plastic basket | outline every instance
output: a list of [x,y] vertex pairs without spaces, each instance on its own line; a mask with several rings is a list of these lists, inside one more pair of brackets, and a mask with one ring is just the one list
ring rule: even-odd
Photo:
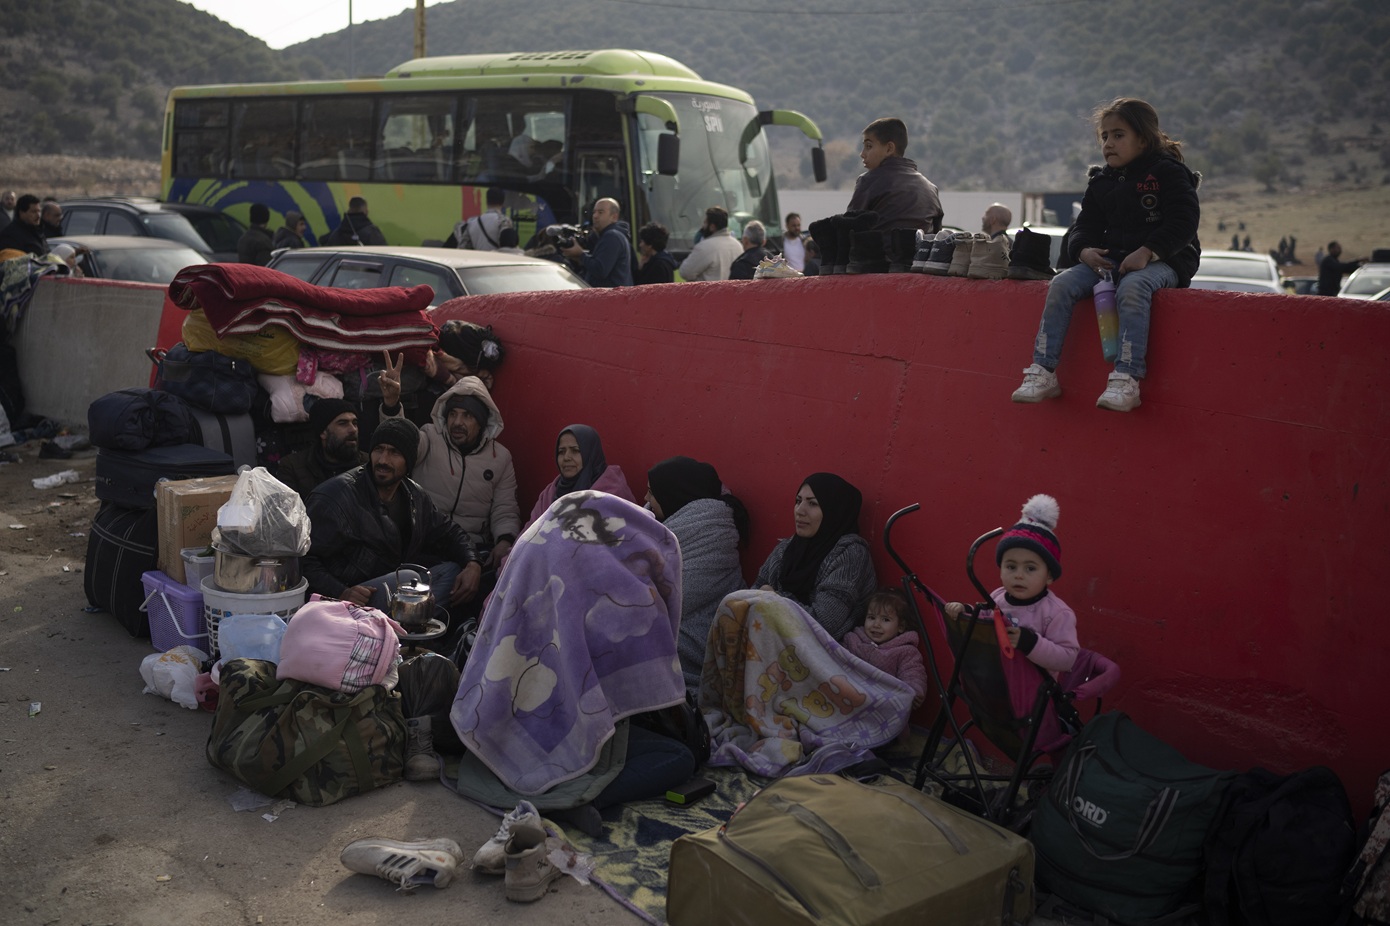
[[209,646],[205,620],[203,595],[176,581],[161,571],[151,571],[141,574],[146,598],[140,609],[148,613],[151,642],[156,651],[165,652],[180,645],[190,644],[207,653]]
[[282,592],[265,594],[234,593],[223,591],[215,585],[213,578],[209,576],[201,582],[203,615],[207,630],[207,640],[213,659],[218,657],[217,624],[222,618],[236,614],[275,614],[288,621],[297,609],[304,604],[308,591],[307,579],[302,579],[295,588]]
[[201,595],[201,584],[203,579],[213,575],[215,563],[215,557],[211,555],[201,555],[206,546],[201,547],[183,548],[180,552],[184,564],[185,576],[184,584],[193,591]]

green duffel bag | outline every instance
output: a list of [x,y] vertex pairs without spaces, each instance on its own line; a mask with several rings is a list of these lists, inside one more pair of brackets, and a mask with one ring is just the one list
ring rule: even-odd
[[277,681],[275,663],[251,659],[236,659],[222,666],[218,707],[207,745],[208,761],[261,793],[319,807],[403,778],[407,734],[399,694],[376,684],[352,695],[293,680]]
[[1216,821],[1222,798],[1235,773],[1210,769],[1188,761],[1177,750],[1142,730],[1124,713],[1110,712],[1094,717],[1071,744],[1035,816],[1029,835],[1036,848],[1039,887],[1118,923],[1136,926],[1168,916],[1195,900],[1207,833]]
[[1033,911],[1034,851],[1025,839],[888,777],[865,783],[833,775],[805,775],[776,780],[744,804],[725,825],[678,838],[672,845],[668,879],[667,921],[674,926],[832,926],[1013,926],[1027,922]]

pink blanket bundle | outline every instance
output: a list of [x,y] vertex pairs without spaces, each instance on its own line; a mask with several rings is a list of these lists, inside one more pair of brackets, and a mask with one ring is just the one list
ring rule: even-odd
[[404,632],[399,624],[378,610],[313,595],[308,603],[297,610],[289,622],[282,641],[276,676],[278,680],[293,679],[352,694],[377,683],[394,687],[395,668],[399,654],[398,634]]
[[346,290],[315,286],[275,270],[247,264],[204,264],[185,267],[169,285],[168,295],[176,306],[189,310],[201,308],[218,337],[240,333],[257,333],[270,324],[287,329],[304,345],[324,350],[380,353],[384,350],[404,352],[408,361],[424,366],[430,349],[437,344],[438,331],[427,309],[434,292],[428,285],[357,290]]

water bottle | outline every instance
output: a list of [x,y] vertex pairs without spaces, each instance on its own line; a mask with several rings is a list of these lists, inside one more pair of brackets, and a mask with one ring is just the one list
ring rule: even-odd
[[1118,318],[1115,299],[1116,286],[1109,273],[1105,272],[1093,290],[1093,298],[1096,311],[1103,356],[1106,362],[1114,362],[1118,355]]

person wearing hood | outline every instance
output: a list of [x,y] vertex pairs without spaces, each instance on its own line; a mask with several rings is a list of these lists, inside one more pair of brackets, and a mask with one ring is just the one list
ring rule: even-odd
[[[476,376],[462,376],[434,402],[430,422],[421,427],[413,477],[430,497],[435,506],[463,529],[482,561],[491,568],[507,555],[521,528],[515,472],[511,452],[497,441],[503,429],[503,418],[483,382]],[[386,369],[381,373],[382,420],[404,417],[400,401],[400,375],[404,360],[399,355],[393,363],[388,355]]]
[[609,288],[633,285],[633,266],[635,260],[630,239],[630,226],[620,219],[620,207],[616,199],[604,198],[596,202],[592,211],[592,224],[597,237],[591,250],[586,250],[577,244],[561,250],[564,255],[582,267],[582,277],[593,287]]
[[531,513],[526,526],[539,519],[556,499],[569,493],[591,489],[607,493],[636,503],[625,476],[619,466],[607,464],[600,437],[595,429],[585,424],[573,424],[563,429],[557,437],[556,450],[556,461],[559,474],[541,493]]
[[294,210],[286,211],[284,225],[275,232],[272,243],[272,249],[277,250],[286,248],[295,249],[303,248],[307,245],[303,235],[307,230],[307,222],[301,213]]
[[678,264],[674,257],[666,250],[669,240],[669,230],[659,223],[651,222],[639,229],[638,236],[639,268],[635,276],[635,285],[674,283],[674,274]]
[[387,244],[385,237],[378,227],[370,221],[367,202],[364,197],[356,196],[349,200],[348,212],[343,215],[340,225],[322,239],[321,244],[325,246],[339,247],[355,245],[370,246],[383,246]]

